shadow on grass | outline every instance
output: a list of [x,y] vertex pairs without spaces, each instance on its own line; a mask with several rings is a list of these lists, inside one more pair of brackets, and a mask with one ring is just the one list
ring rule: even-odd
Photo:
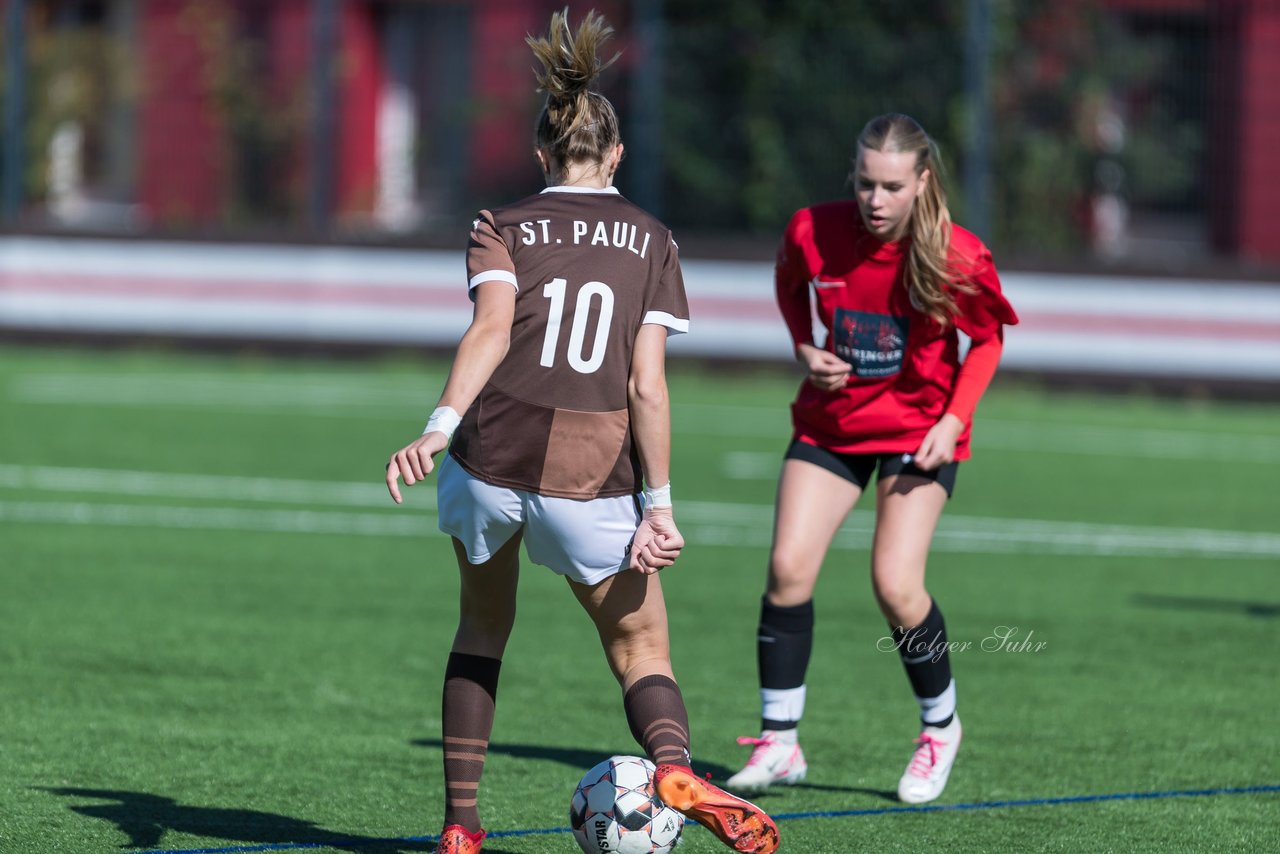
[[[615,752],[552,747],[536,745],[497,743],[489,744],[488,754],[498,753],[516,758],[555,761],[578,770],[581,775],[598,763],[612,756]],[[724,780],[736,771],[715,763],[700,762],[695,759],[694,764],[695,770],[703,774],[710,772],[715,780]],[[442,748],[442,741],[438,739],[416,739],[409,741],[413,746],[437,749]],[[638,755],[638,745],[635,753],[626,755]]]
[[1262,618],[1280,618],[1280,604],[1272,603],[1204,597],[1190,597],[1148,594],[1135,594],[1132,599],[1133,604],[1144,607],[1174,610],[1186,610],[1217,613],[1231,613]]
[[[169,797],[137,792],[67,787],[35,787],[65,797],[113,801],[109,804],[74,805],[69,808],[79,815],[111,822],[130,839],[122,848],[146,849],[159,847],[166,832],[172,831],[205,838],[222,839],[241,845],[252,844],[314,848],[322,846],[357,854],[398,854],[434,851],[434,841],[424,838],[380,839],[330,831],[304,820],[253,810],[184,805]],[[502,850],[485,845],[485,854],[503,854]],[[272,850],[289,850],[278,846]]]
[[790,790],[800,790],[868,795],[878,799],[898,804],[900,802],[895,791],[858,787],[824,785],[804,782],[775,787],[757,798],[762,799],[775,794],[781,795]]

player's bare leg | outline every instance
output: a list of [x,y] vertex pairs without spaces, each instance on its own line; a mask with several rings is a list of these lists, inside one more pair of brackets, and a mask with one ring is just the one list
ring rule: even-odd
[[570,587],[595,625],[611,669],[623,691],[624,705],[633,734],[655,764],[675,761],[687,763],[689,742],[687,714],[671,668],[666,608],[658,575],[625,570],[591,587],[570,580]]
[[671,669],[665,604],[658,576],[626,570],[590,588],[570,581],[570,585],[597,627],[610,666],[624,691],[624,707],[633,735],[656,765],[655,780],[659,794],[668,805],[709,828],[719,838],[736,851],[769,854],[778,847],[777,827],[761,809],[702,780],[690,768],[687,710]]
[[789,459],[784,461],[778,485],[772,547],[770,557],[766,595],[773,604],[785,607],[800,605],[811,600],[823,561],[836,534],[859,500],[863,490],[848,480],[805,460]]
[[926,565],[933,535],[947,500],[946,490],[938,483],[917,476],[903,474],[883,478],[877,485],[877,515],[872,550],[872,583],[877,603],[885,617],[894,628],[918,626],[928,612],[931,601],[925,586]]
[[521,534],[517,533],[484,564],[469,564],[464,546],[455,538],[453,542],[461,579],[459,624],[445,673],[442,721],[446,793],[444,829],[436,850],[442,854],[471,854],[479,851],[484,835],[478,810],[478,789],[485,761],[495,713],[497,684],[502,657],[515,620]]
[[805,460],[786,459],[779,482],[774,534],[766,595],[762,603],[757,646],[761,684],[762,721],[760,737],[743,736],[737,742],[754,748],[745,766],[726,783],[734,791],[760,792],[774,785],[792,785],[806,779],[808,765],[798,741],[798,724],[803,712],[806,673],[813,640],[813,593],[824,557],[837,532],[863,492],[850,481]]
[[906,803],[923,803],[936,799],[946,786],[962,737],[942,613],[925,588],[925,571],[931,540],[947,499],[946,489],[934,481],[905,474],[882,479],[877,490],[877,521],[872,553],[872,579],[877,601],[888,622],[921,711],[922,729],[915,741],[916,748],[898,785],[899,798]]
[[569,585],[596,628],[612,672],[624,690],[643,676],[657,674],[672,677],[666,606],[658,574],[649,575],[625,569],[592,587],[570,580]]
[[460,573],[460,611],[459,622],[452,648],[453,652],[501,659],[515,622],[519,568],[519,552],[523,532],[518,532],[483,564],[469,564],[464,546],[454,537],[452,541]]

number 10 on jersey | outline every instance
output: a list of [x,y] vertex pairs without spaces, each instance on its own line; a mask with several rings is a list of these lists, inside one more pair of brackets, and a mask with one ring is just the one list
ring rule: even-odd
[[[614,308],[614,294],[607,284],[592,280],[581,287],[576,296],[567,354],[569,365],[578,373],[589,374],[598,370],[604,360]],[[543,367],[554,367],[566,301],[567,279],[555,278],[543,286],[543,296],[551,302],[540,362]],[[601,301],[590,354],[584,354],[588,322],[593,300],[598,296]]]

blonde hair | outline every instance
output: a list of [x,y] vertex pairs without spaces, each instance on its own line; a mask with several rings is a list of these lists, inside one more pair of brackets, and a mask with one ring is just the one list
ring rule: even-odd
[[889,113],[874,118],[865,125],[858,138],[858,150],[873,150],[888,153],[908,152],[916,155],[915,174],[920,177],[927,169],[930,174],[924,189],[914,201],[908,228],[910,239],[905,282],[913,304],[944,326],[953,320],[957,312],[956,302],[948,292],[948,287],[968,292],[971,286],[960,278],[949,260],[952,223],[942,179],[943,165],[937,145],[913,118],[900,113]]
[[543,68],[541,73],[535,71],[539,91],[546,91],[547,99],[536,123],[535,144],[563,165],[580,162],[601,163],[608,152],[621,141],[616,112],[608,99],[590,88],[597,77],[619,57],[619,53],[603,63],[597,54],[600,46],[613,34],[613,28],[593,10],[580,22],[576,35],[570,31],[567,6],[563,11],[553,13],[546,37],[527,36],[526,41]]

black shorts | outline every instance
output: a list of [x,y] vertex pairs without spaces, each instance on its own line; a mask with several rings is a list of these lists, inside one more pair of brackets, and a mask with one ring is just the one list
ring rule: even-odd
[[882,454],[857,454],[834,452],[793,439],[785,454],[785,459],[797,459],[815,464],[864,489],[878,467],[878,479],[903,473],[939,483],[950,497],[954,490],[959,463],[954,461],[931,471],[923,470],[908,462],[904,462],[902,453]]

